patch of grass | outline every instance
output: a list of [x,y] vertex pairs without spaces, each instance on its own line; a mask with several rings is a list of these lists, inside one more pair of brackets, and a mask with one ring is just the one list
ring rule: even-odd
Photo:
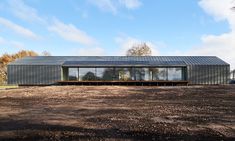
[[16,85],[0,85],[0,89],[9,89],[18,88],[18,86]]

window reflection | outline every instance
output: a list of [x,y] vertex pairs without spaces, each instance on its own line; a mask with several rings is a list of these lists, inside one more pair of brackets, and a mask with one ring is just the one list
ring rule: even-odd
[[119,81],[117,80],[126,81],[132,80],[139,81],[153,81],[164,80],[175,81],[184,80],[185,73],[186,73],[184,68],[156,68],[158,67],[152,68],[113,68],[109,67],[111,68],[69,68],[68,74],[69,78],[68,77],[69,80],[90,81],[96,81],[94,80],[101,81],[112,81],[114,80]]
[[94,68],[79,68],[79,80],[82,81],[86,81],[97,80],[96,73],[96,69]]
[[125,81],[132,80],[131,73],[132,75],[131,71],[132,73],[131,69],[132,70],[131,68],[116,68],[116,70],[118,73],[117,72],[118,76],[118,80]]
[[96,71],[97,80],[108,81],[112,81],[114,78],[114,69],[112,68],[97,68]]
[[150,73],[149,68],[136,68],[134,69],[135,71],[134,75],[135,73],[135,80],[140,81],[148,81],[152,79],[150,76]]
[[156,68],[152,69],[152,74],[153,80],[167,80],[167,68]]
[[177,81],[178,80],[182,80],[182,69],[180,68],[169,68],[168,71],[168,80],[176,80]]
[[69,68],[69,73],[68,71],[69,75],[67,76],[69,76],[69,80],[78,80],[78,68]]

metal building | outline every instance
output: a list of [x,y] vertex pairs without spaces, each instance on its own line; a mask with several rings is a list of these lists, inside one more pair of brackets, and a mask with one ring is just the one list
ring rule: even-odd
[[27,85],[44,85],[53,84],[59,81],[105,81],[118,81],[153,82],[162,81],[160,82],[175,81],[179,82],[182,81],[186,81],[190,84],[227,84],[230,76],[230,65],[217,57],[213,56],[39,56],[35,57],[26,57],[13,62],[8,65],[8,84]]

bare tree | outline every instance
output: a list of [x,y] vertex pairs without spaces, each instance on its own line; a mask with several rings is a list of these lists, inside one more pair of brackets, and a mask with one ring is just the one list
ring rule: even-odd
[[128,50],[127,49],[126,55],[129,56],[151,56],[152,54],[152,52],[149,46],[145,43],[140,43],[142,44],[137,44],[133,46],[133,47]]
[[230,74],[231,74],[231,79],[234,80],[235,80],[235,69],[233,70],[232,70]]
[[[232,6],[231,10],[235,11],[235,6]],[[235,5],[235,0],[233,0],[232,3],[232,5]]]
[[47,51],[43,51],[42,54],[42,56],[51,56],[51,53]]
[[235,6],[230,9],[234,11],[235,11]]

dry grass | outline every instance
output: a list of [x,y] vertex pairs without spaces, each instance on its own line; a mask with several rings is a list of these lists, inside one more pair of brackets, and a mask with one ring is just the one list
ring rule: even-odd
[[18,88],[18,86],[14,85],[0,85],[0,89],[11,89]]

